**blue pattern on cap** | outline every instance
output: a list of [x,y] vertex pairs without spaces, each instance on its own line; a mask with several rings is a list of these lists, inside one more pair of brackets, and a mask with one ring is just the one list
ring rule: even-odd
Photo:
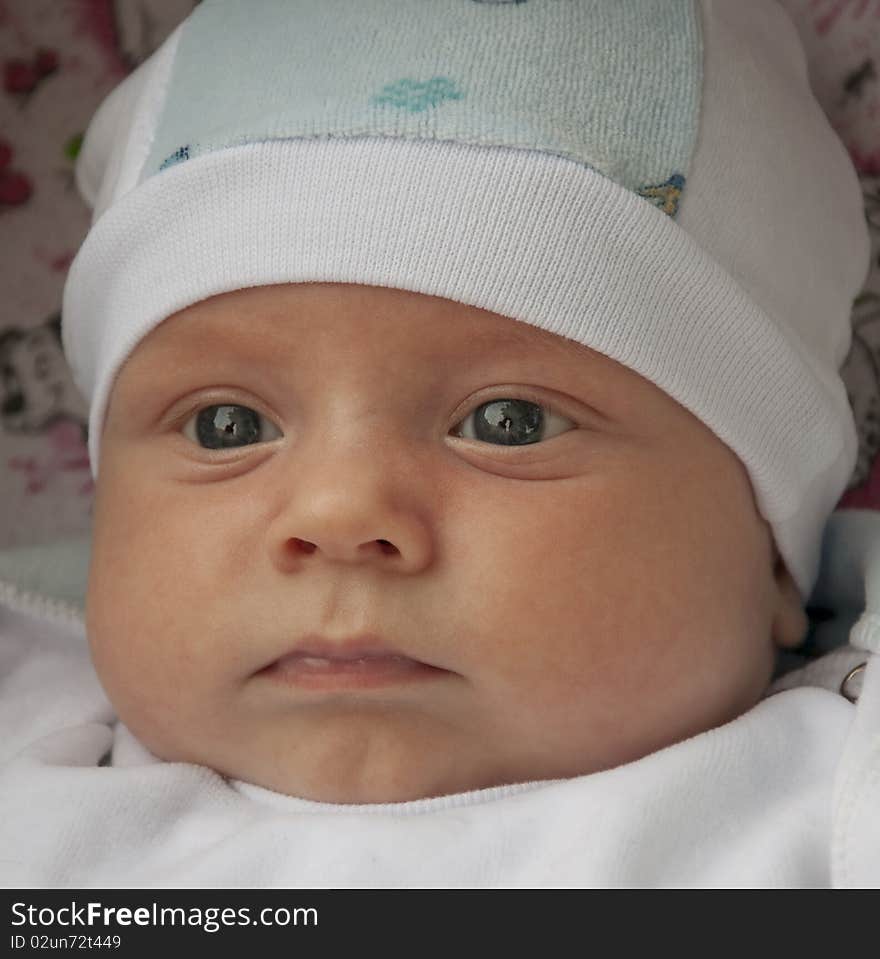
[[475,0],[469,4],[458,0],[264,0],[203,0],[182,26],[165,102],[140,182],[185,160],[243,144],[290,138],[374,136],[440,140],[541,151],[573,160],[603,174],[673,217],[680,205],[696,139],[702,81],[702,33],[697,0]]

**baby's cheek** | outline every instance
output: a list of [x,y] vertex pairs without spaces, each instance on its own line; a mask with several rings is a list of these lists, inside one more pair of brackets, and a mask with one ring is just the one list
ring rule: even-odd
[[111,590],[90,585],[87,609],[87,636],[96,671],[121,720],[151,748],[170,739],[174,728],[179,726],[193,705],[199,701],[199,676],[192,668],[184,637],[168,627],[169,605],[144,602],[135,588],[129,588],[125,577],[102,575],[102,567],[98,563],[94,569],[94,581],[113,583]]

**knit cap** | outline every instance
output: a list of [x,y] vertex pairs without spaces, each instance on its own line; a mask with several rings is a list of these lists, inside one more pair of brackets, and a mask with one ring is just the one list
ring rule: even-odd
[[114,377],[139,341],[168,316],[206,297],[246,287],[289,282],[336,282],[401,288],[490,310],[584,344],[642,374],[699,418],[740,458],[748,471],[758,506],[805,601],[817,576],[824,527],[851,475],[858,451],[854,420],[839,370],[851,345],[850,307],[867,274],[870,247],[856,172],[809,86],[806,61],[795,27],[776,0],[254,0],[203,0],[157,51],[109,94],[89,124],[76,171],[78,187],[93,209],[92,225],[66,277],[61,338],[76,381],[90,403],[89,446],[93,475],[98,476],[101,432]]

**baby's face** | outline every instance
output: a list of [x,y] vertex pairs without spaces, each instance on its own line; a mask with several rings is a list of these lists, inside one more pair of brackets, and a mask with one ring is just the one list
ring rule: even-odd
[[343,284],[295,284],[242,290],[205,300],[167,319],[136,348],[116,381],[103,434],[87,607],[87,630],[96,668],[121,719],[158,758],[208,765],[224,775],[311,800],[354,803],[402,801],[514,782],[576,776],[618,765],[735,718],[760,699],[772,674],[775,646],[799,643],[807,624],[796,589],[780,562],[740,461],[707,427],[648,380],[592,350],[495,313],[407,291]]

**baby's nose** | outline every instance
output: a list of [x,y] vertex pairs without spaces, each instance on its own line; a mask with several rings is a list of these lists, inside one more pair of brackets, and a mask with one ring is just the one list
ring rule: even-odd
[[438,496],[428,470],[404,456],[371,451],[330,455],[334,452],[325,446],[323,456],[301,461],[300,467],[284,486],[283,505],[273,519],[271,537],[276,560],[285,569],[317,568],[323,564],[372,564],[389,571],[414,572],[422,569],[431,561],[435,548]]

